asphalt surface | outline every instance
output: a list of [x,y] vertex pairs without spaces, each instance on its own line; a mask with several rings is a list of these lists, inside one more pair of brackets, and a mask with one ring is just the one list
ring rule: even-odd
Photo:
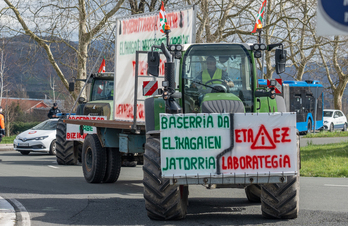
[[[301,202],[305,202],[307,205],[301,207],[302,211],[306,214],[311,214],[310,212],[306,212],[306,210],[325,211],[332,211],[336,209],[342,212],[348,212],[348,208],[346,204],[342,203],[342,206],[336,204],[341,202],[339,199],[331,203],[333,204],[327,204],[319,207],[316,203],[311,201],[319,197],[330,200],[329,193],[325,191],[325,187],[326,186],[330,186],[335,189],[344,189],[345,192],[348,185],[344,182],[341,186],[338,181],[334,181],[338,178],[329,178],[325,180],[333,180],[325,182],[324,187],[318,185],[318,189],[314,190],[307,195],[301,197]],[[7,200],[0,196],[0,225],[6,225],[10,226],[18,224],[18,216],[22,220],[26,218],[25,212],[26,212],[25,208],[21,210],[24,215],[17,214],[22,212],[18,210],[18,206],[9,199]],[[319,144],[338,143],[348,141],[348,138],[344,137],[337,137],[335,138],[302,138],[300,142],[301,147],[306,146],[309,144]],[[318,182],[319,178],[301,178],[301,189],[305,189],[306,183],[309,186],[314,186],[311,184],[319,183],[319,184],[323,182]],[[13,151],[13,144],[0,144],[0,151]],[[24,224],[23,221],[21,225],[31,225],[29,224]],[[200,200],[196,204],[200,205],[199,204]],[[270,223],[269,221],[264,223]],[[1,156],[0,161],[2,161]],[[194,201],[193,205],[195,205]]]

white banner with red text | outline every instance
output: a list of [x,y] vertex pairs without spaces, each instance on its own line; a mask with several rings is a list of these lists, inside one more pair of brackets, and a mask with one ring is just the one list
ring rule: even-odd
[[167,178],[184,177],[221,176],[226,177],[252,175],[292,175],[296,174],[298,170],[296,124],[296,113],[262,113],[254,114],[250,113],[220,114],[216,113],[212,114],[203,114],[160,114],[160,120],[161,162],[162,176]]
[[[83,125],[83,135],[81,135],[80,130],[80,125],[71,124],[67,124],[66,135],[66,140],[70,140],[70,141],[74,140],[75,141],[83,141],[87,135],[88,134],[97,134],[96,127]],[[70,119],[77,120],[105,120],[108,118],[105,116],[95,116],[77,115],[72,115],[68,118]]]
[[[163,33],[160,33],[159,12],[142,14],[124,18],[117,19],[116,57],[115,72],[115,94],[114,119],[133,121],[134,115],[134,100],[135,78],[136,56],[136,51],[151,51],[152,45],[161,45],[161,43],[166,43],[166,39]],[[178,10],[175,9],[171,10],[166,9],[166,15],[168,23],[171,27],[170,40],[170,44],[186,44],[194,42],[195,28],[195,15],[193,7],[188,7]],[[142,85],[144,81],[151,81],[153,77],[147,75],[147,54],[140,54],[138,62],[138,75],[147,77],[139,77],[138,82],[137,97],[137,110],[136,117],[137,121],[145,122],[144,107],[144,102],[138,100],[143,98]],[[165,59],[162,54],[160,61],[158,83],[160,89],[164,78],[164,67]]]

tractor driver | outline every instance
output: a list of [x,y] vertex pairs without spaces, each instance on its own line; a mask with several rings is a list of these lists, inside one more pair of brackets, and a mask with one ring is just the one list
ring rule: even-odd
[[[216,67],[216,61],[215,57],[211,56],[208,56],[206,60],[207,69],[204,70],[198,74],[194,80],[195,81],[192,85],[192,87],[196,88],[195,82],[196,83],[205,85],[208,81],[213,80],[220,80],[222,81],[217,81],[211,82],[211,84],[208,83],[207,85],[210,86],[215,83],[221,83],[223,80],[230,88],[235,86],[234,85],[233,81],[229,78],[227,73],[219,68]],[[202,88],[205,89],[205,86]]]

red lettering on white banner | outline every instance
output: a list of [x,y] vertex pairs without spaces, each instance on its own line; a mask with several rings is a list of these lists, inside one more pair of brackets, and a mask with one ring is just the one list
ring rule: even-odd
[[[134,112],[133,105],[134,104],[118,104],[116,108],[116,116],[120,118],[131,119],[135,118],[134,117],[133,110]],[[137,118],[143,120],[145,120],[144,109],[144,105],[142,104],[137,104]]]
[[290,135],[290,127],[275,128],[270,131],[267,130],[265,126],[261,124],[260,128],[257,132],[255,138],[254,136],[255,132],[252,128],[246,129],[236,129],[235,132],[235,142],[238,143],[251,143],[250,149],[276,149],[276,143],[286,143],[291,142]]
[[[154,29],[158,30],[159,24],[159,20],[158,16],[150,16],[152,17],[139,18],[127,20],[122,21],[122,34],[129,34],[143,32],[149,32],[154,31]],[[179,12],[173,12],[171,13],[167,13],[166,15],[167,19],[167,23],[172,29],[174,28],[178,28],[180,15],[179,16]],[[180,13],[182,14],[182,18],[184,18],[184,10]],[[182,20],[182,24],[184,27],[184,20]],[[154,27],[155,24],[155,29]]]
[[249,156],[251,155],[247,155],[245,156],[238,157],[234,156],[222,157],[222,170],[228,170],[235,169],[233,170],[244,169],[278,169],[291,168],[291,164],[290,157],[289,155],[257,155]]

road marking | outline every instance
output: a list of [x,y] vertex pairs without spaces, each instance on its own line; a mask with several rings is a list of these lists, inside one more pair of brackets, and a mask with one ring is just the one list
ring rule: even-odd
[[324,184],[324,186],[338,187],[348,187],[348,185],[342,185],[328,184]]
[[5,226],[14,226],[16,221],[16,214],[14,209],[13,206],[2,197],[0,195],[0,225]]
[[55,169],[56,169],[60,168],[55,166],[50,165],[47,166]]
[[19,214],[21,218],[21,225],[24,226],[31,226],[31,223],[29,214],[26,209],[20,202],[15,199],[10,199],[11,202],[15,205],[18,210],[17,214]]

